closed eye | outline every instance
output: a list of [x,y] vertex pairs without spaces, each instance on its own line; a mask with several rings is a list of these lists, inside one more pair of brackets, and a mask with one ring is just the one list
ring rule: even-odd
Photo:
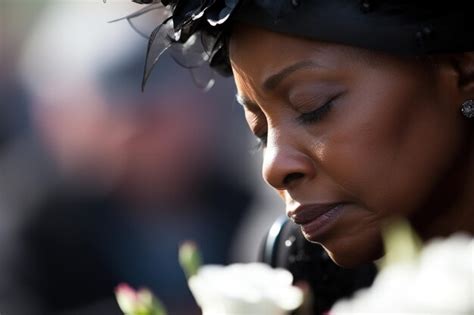
[[303,113],[297,118],[300,123],[305,124],[311,124],[319,121],[323,119],[330,111],[336,98],[339,97],[340,94],[333,97],[328,101],[324,104],[316,109],[306,113]]
[[257,144],[255,148],[255,151],[259,151],[265,148],[267,144],[267,133],[260,135],[256,135],[257,140]]
[[[321,106],[316,109],[306,113],[303,113],[297,118],[300,123],[305,124],[310,124],[315,123],[323,119],[331,110],[334,104],[334,101],[343,93],[341,93],[331,98],[325,103]],[[255,149],[256,151],[264,149],[267,145],[267,132],[260,135],[256,133],[257,140],[257,144]]]

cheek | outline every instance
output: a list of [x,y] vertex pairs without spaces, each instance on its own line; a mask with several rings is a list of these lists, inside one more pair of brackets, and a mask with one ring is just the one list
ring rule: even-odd
[[421,207],[432,190],[434,184],[439,180],[450,163],[455,150],[455,129],[452,124],[453,119],[447,118],[446,107],[436,103],[430,93],[420,93],[419,85],[412,82],[397,85],[379,80],[371,86],[371,90],[362,87],[347,100],[337,111],[337,126],[328,130],[325,145],[325,159],[323,165],[325,171],[334,181],[348,192],[365,208],[373,212],[407,214]]

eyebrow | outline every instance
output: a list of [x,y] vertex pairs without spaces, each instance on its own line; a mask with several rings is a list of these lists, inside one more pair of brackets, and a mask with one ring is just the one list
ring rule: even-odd
[[[304,60],[293,64],[268,77],[268,78],[264,80],[263,87],[266,90],[270,90],[274,89],[287,77],[293,73],[302,69],[308,69],[322,67],[321,65],[312,60]],[[258,104],[250,100],[244,96],[237,93],[235,97],[237,102],[242,106],[252,111],[258,110],[259,108]]]
[[283,80],[291,74],[302,69],[323,67],[321,65],[312,60],[304,60],[293,64],[268,77],[263,84],[263,89],[268,90],[272,90],[276,88]]

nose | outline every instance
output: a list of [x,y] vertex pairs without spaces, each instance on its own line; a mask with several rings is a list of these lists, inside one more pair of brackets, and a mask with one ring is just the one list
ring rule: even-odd
[[280,138],[268,142],[263,155],[263,162],[262,173],[265,180],[270,186],[280,190],[289,189],[315,175],[315,166],[310,156],[296,146],[294,142],[290,139],[285,140]]

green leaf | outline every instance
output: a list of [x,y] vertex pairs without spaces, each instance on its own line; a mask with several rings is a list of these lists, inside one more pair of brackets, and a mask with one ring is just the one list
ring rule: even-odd
[[193,276],[197,273],[202,264],[202,260],[201,255],[195,243],[190,241],[186,241],[180,246],[179,253],[179,260],[180,264],[184,271],[186,276],[188,279]]

